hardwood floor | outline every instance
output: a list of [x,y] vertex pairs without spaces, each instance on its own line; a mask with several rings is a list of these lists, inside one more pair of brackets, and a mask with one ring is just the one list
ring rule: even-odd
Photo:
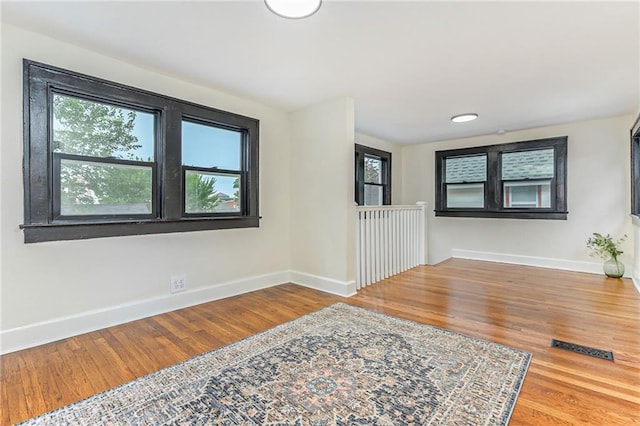
[[[110,388],[340,301],[395,316],[442,327],[532,352],[533,358],[512,417],[510,425],[640,425],[640,296],[629,280],[617,280],[595,275],[456,259],[452,259],[435,266],[419,267],[364,289],[356,296],[346,299],[291,284],[284,285],[160,315],[2,356],[0,397],[1,421],[3,425],[18,422]],[[550,347],[552,338],[613,351],[615,360],[611,362]]]

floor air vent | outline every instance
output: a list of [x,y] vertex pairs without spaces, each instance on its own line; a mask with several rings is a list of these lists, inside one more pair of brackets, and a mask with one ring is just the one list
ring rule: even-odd
[[551,339],[551,347],[554,347],[567,350],[578,353],[602,359],[613,361],[613,354],[611,351],[607,351],[576,344],[555,339]]

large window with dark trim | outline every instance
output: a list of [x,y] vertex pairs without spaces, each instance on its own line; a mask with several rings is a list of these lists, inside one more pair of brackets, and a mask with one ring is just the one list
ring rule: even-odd
[[640,117],[639,115],[631,129],[631,199],[631,213],[637,216],[640,216]]
[[566,190],[567,137],[554,138],[442,151],[436,151],[436,216],[523,218],[530,219],[567,219]]
[[391,153],[362,145],[355,144],[355,195],[357,204],[370,206],[391,204]]
[[26,242],[89,238],[258,226],[258,120],[180,100],[42,64],[24,60],[24,185],[25,215],[23,227]]

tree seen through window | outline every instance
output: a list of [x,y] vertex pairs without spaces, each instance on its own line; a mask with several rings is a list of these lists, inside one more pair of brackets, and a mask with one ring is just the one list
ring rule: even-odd
[[[126,164],[127,160],[139,163],[152,163],[154,159],[154,133],[155,119],[154,114],[128,109],[69,96],[56,94],[53,99],[54,111],[54,152],[74,156],[61,159],[60,176],[61,215],[66,216],[101,214],[152,214],[152,180],[151,167]],[[221,200],[217,190],[215,177],[194,173],[187,175],[186,182],[187,211],[214,212]],[[125,160],[116,164],[113,159]],[[237,201],[237,189],[235,195]]]

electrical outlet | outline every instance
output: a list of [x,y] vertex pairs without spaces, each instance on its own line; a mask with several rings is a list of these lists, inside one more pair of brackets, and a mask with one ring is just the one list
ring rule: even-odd
[[180,292],[186,290],[187,284],[186,275],[182,275],[178,276],[172,276],[170,279],[170,291],[171,293],[175,293]]

